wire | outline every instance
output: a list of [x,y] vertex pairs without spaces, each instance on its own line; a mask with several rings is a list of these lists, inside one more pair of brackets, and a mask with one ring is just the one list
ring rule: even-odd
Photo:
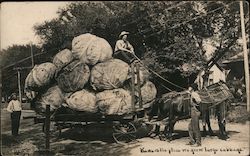
[[159,84],[166,89],[171,92],[172,91],[174,91],[164,85],[160,83]]
[[[170,8],[164,9],[164,11],[167,11],[180,6],[185,4],[189,2],[189,1],[185,2],[181,2],[173,6],[168,7]],[[157,13],[156,12],[156,14],[157,14]],[[153,13],[153,15],[154,15],[154,14]]]
[[145,68],[149,70],[154,74],[163,80],[178,88],[184,90],[186,89],[182,87],[166,79],[160,75],[156,72],[149,68],[145,67]]
[[[15,65],[27,60],[31,58],[32,56],[28,56],[30,57],[27,57],[19,61],[9,65],[3,68],[3,70]],[[33,55],[33,57],[40,55],[45,54],[44,52],[42,53],[40,53]]]
[[[174,29],[178,27],[191,21],[195,20],[204,16],[207,16],[209,14],[224,8],[227,6],[222,6],[220,7],[219,7],[203,15],[200,15],[189,20],[185,21],[181,23],[179,23],[172,27],[168,28],[169,29]],[[234,1],[234,2],[229,3],[228,6],[236,2],[238,1]]]
[[[213,10],[205,14],[197,16],[186,21],[179,23],[178,23],[173,26],[169,28],[167,28],[168,30],[173,29],[175,29],[179,27],[184,24],[188,23],[189,22],[197,19],[208,15],[209,14],[224,8],[225,7],[227,7],[232,4],[238,1],[234,1],[228,4],[227,5],[227,6],[224,5]],[[137,34],[141,34],[141,31],[137,32],[139,33],[135,33]],[[166,22],[169,21],[173,21],[171,20],[166,20]],[[206,3],[209,4],[213,2],[211,2]],[[157,34],[158,32],[157,33],[153,33],[153,34]],[[171,9],[174,8],[173,6]],[[167,8],[166,10],[168,10]]]
[[[192,1],[188,1],[186,2],[180,2],[175,5],[163,10],[164,11],[168,11],[175,8],[183,5],[191,2],[192,4]],[[215,1],[210,1],[212,2],[208,2],[206,3],[207,5],[214,2]],[[159,14],[157,13],[151,13],[152,16]],[[178,20],[174,19],[176,20],[165,20],[168,21],[180,21]],[[184,17],[183,19],[185,19]],[[206,8],[207,8],[207,7],[206,6]]]

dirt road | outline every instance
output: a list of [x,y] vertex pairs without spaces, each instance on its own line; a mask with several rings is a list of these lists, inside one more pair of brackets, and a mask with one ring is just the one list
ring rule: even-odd
[[[201,155],[206,156],[219,155],[230,155],[234,156],[243,155],[245,156],[249,154],[249,123],[243,124],[239,124],[231,123],[227,124],[227,128],[230,138],[228,141],[224,141],[217,138],[217,136],[207,137],[202,138],[202,147],[191,147],[184,144],[188,143],[188,134],[187,130],[188,120],[177,123],[175,129],[175,140],[169,142],[165,141],[161,141],[157,138],[153,139],[148,137],[141,138],[134,142],[127,145],[120,145],[113,142],[110,132],[110,127],[96,126],[82,133],[80,129],[67,130],[63,132],[62,138],[57,139],[54,132],[51,138],[51,151],[56,155],[82,155],[86,156],[90,155],[93,156],[106,155],[104,156],[113,155],[111,156],[120,155],[146,156],[185,155]],[[10,131],[10,122],[9,113],[2,109],[1,119],[2,123],[2,155],[38,155],[40,150],[44,149],[45,141],[41,123],[34,125],[33,119],[21,120],[20,135],[16,138],[12,137]],[[212,120],[212,127],[216,135],[218,132],[218,128],[216,120]],[[32,112],[27,111],[22,113],[23,116],[31,115]]]

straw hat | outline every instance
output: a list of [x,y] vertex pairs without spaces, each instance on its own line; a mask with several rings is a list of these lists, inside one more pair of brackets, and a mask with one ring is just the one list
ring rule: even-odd
[[16,93],[12,93],[11,96],[17,95],[16,96],[18,95]]
[[13,96],[17,96],[17,94],[16,93],[12,93],[10,97],[13,98]]
[[130,32],[122,31],[119,36],[120,39],[123,35],[128,35],[129,33]]

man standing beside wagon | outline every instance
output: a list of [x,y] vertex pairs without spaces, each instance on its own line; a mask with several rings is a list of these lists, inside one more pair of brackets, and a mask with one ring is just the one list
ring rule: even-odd
[[12,134],[13,136],[17,136],[18,134],[20,122],[21,113],[22,107],[21,108],[21,103],[17,98],[17,96],[14,92],[11,97],[12,100],[9,103],[7,107],[7,111],[11,113],[11,122]]
[[190,143],[189,141],[188,145],[197,146],[201,146],[201,136],[199,124],[199,119],[201,112],[200,114],[199,108],[199,104],[201,101],[201,99],[199,95],[196,91],[198,90],[198,85],[194,83],[194,84],[191,85],[188,90],[191,95],[190,99],[191,109],[191,120],[188,126],[189,135],[190,139]]

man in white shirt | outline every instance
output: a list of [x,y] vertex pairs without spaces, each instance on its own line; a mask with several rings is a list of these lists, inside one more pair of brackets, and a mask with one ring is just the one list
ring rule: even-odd
[[199,117],[201,113],[200,114],[199,108],[199,104],[201,101],[201,99],[199,95],[196,91],[198,89],[198,85],[194,83],[194,84],[191,85],[188,90],[191,95],[190,103],[191,105],[191,120],[188,126],[189,135],[190,139],[190,143],[189,141],[188,145],[198,146],[201,146],[201,137],[199,123]]
[[20,120],[21,112],[22,108],[21,107],[21,103],[17,100],[17,96],[14,92],[11,97],[12,99],[9,103],[7,107],[7,111],[11,113],[11,120],[12,134],[13,136],[17,136],[18,135]]
[[129,32],[124,31],[123,30],[119,36],[119,39],[116,43],[115,48],[114,57],[120,59],[129,64],[133,62],[135,60],[134,55],[135,55],[133,46],[131,45],[127,39]]

